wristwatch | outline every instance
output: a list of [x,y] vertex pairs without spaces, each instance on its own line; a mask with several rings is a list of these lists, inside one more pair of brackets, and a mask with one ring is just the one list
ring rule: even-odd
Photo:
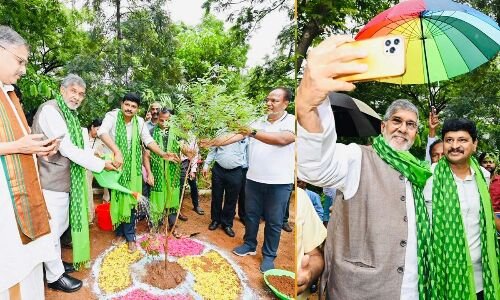
[[255,129],[253,129],[250,134],[251,137],[255,137],[257,133],[257,130]]

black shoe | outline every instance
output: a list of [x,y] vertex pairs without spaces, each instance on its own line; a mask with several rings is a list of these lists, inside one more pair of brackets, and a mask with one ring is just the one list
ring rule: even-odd
[[64,267],[65,273],[72,273],[76,271],[73,265],[73,264],[66,262],[63,261],[63,265]]
[[208,229],[212,231],[216,229],[217,229],[217,228],[220,224],[220,223],[216,221],[212,221],[209,226]]
[[198,206],[192,209],[199,215],[204,215],[205,213],[203,209],[200,207]]
[[62,291],[68,293],[74,292],[78,290],[82,287],[82,281],[64,273],[57,281],[50,283],[48,283],[48,287],[52,289]]
[[284,224],[283,222],[282,229],[287,232],[291,232],[293,231],[288,222],[285,222]]
[[229,226],[223,226],[223,229],[226,234],[231,237],[234,237],[235,235],[235,234],[231,227]]

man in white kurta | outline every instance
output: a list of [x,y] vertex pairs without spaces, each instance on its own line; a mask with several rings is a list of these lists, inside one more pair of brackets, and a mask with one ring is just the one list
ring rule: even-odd
[[[8,178],[5,176],[3,164],[0,164],[0,226],[2,233],[2,237],[3,245],[0,249],[0,299],[9,299],[9,288],[20,282],[20,293],[23,298],[28,299],[43,299],[44,295],[43,274],[43,269],[42,262],[56,257],[50,233],[41,237],[30,243],[23,245],[19,236],[15,215],[12,209],[11,198],[8,187]],[[0,83],[3,92],[10,102],[7,92],[13,90],[12,85],[4,85]],[[5,154],[0,151],[0,156]],[[19,120],[11,120],[16,123]]]
[[[0,162],[0,225],[2,236],[2,245],[0,249],[0,299],[44,299],[43,271],[42,262],[53,259],[56,255],[52,245],[51,234],[45,234],[27,243],[22,242],[13,206],[13,197],[10,192],[9,187],[11,183],[4,164]],[[28,56],[28,46],[26,42],[18,33],[6,26],[0,26],[0,105],[5,105],[5,108],[14,112],[14,118],[5,121],[17,127],[22,129],[22,137],[14,141],[8,142],[0,141],[0,158],[4,159],[13,154],[32,154],[33,165],[36,169],[36,158],[35,154],[46,155],[51,151],[57,150],[57,143],[53,143],[54,140],[39,141],[42,135],[31,135],[21,111],[16,109],[19,102],[13,93],[14,89],[12,85],[25,73]],[[35,185],[40,185],[37,178]],[[36,172],[36,170],[23,170]],[[0,131],[2,126],[0,121]],[[47,222],[48,216],[45,217]]]
[[[373,188],[367,194],[378,197],[380,190],[391,191],[387,186],[370,184],[366,174],[362,174],[362,157],[369,157],[370,148],[362,151],[361,146],[356,144],[345,145],[336,143],[337,139],[334,117],[329,101],[324,100],[329,91],[346,91],[354,89],[354,85],[334,78],[345,74],[365,72],[366,65],[354,63],[350,60],[367,55],[362,49],[348,53],[337,50],[338,46],[350,42],[351,38],[344,36],[337,36],[326,40],[309,53],[307,67],[297,93],[298,143],[297,153],[298,163],[298,177],[316,186],[331,186],[341,191],[345,202],[353,201],[352,198],[357,195],[361,182],[365,182],[364,191]],[[376,299],[398,296],[402,299],[419,299],[418,284],[416,218],[412,186],[405,176],[399,175],[398,191],[391,194],[393,206],[398,208],[403,204],[402,212],[407,214],[399,220],[380,217],[369,221],[379,222],[375,226],[382,228],[385,221],[392,227],[392,236],[401,237],[401,241],[387,247],[386,251],[395,251],[399,254],[390,261],[366,262],[353,258],[352,267],[364,272],[357,282],[365,289],[376,280],[386,288],[369,291],[352,291],[353,299],[358,296]],[[396,106],[388,108],[382,127],[383,137],[392,148],[398,150],[408,150],[413,143],[417,131],[418,113],[417,108],[406,101],[398,102]],[[331,295],[331,287],[336,286],[335,292],[346,292],[345,287],[349,286],[350,274],[345,274],[344,279],[337,268],[338,282],[323,282],[323,286],[327,285],[330,290],[328,296],[332,297],[340,295]],[[333,231],[333,225],[329,224],[327,243],[331,236],[340,234]],[[371,268],[375,272],[389,272],[371,278],[368,272]],[[365,240],[370,250],[384,248],[380,244],[376,246]],[[345,247],[349,247],[349,232],[346,237],[339,239],[346,242]],[[362,230],[358,225],[345,230],[350,231]],[[373,170],[364,169],[372,175],[380,172]],[[392,173],[389,182],[397,182]],[[391,228],[387,227],[387,235],[391,236]],[[392,282],[387,282],[390,274]],[[340,203],[348,208],[349,204]],[[369,230],[376,224],[371,223]],[[360,196],[358,202],[363,202]],[[384,174],[379,179],[388,175]]]
[[[64,183],[69,183],[70,174],[69,169],[60,174],[60,170],[55,170],[55,166],[49,166],[47,172],[44,168],[40,170],[43,191],[51,218],[50,223],[55,251],[59,254],[56,259],[45,262],[46,276],[49,287],[66,292],[73,292],[79,289],[82,285],[81,281],[66,274],[75,270],[68,264],[64,265],[61,259],[60,237],[69,226],[69,210],[70,198],[69,189],[60,188],[63,184],[62,180],[54,183],[52,179],[54,175],[61,175],[67,179]],[[66,122],[55,101],[51,100],[41,105],[34,118],[33,130],[42,133],[49,138],[63,136],[59,150],[60,160],[56,164],[63,163],[68,164],[72,162],[94,172],[101,172],[105,167],[106,162],[94,155],[93,150],[89,147],[81,149],[72,143]],[[78,75],[70,74],[63,81],[61,85],[61,93],[64,101],[70,109],[77,109],[84,99],[85,83]],[[112,164],[108,163],[107,170]]]

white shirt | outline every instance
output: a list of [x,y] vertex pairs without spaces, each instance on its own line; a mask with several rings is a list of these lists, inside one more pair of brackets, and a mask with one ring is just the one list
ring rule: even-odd
[[[309,133],[298,124],[297,153],[298,177],[314,185],[322,187],[334,187],[342,191],[346,200],[351,199],[357,192],[359,185],[361,173],[361,147],[356,144],[345,145],[336,143],[337,138],[333,113],[330,106],[329,101],[324,101],[318,108],[319,115],[323,129],[323,133]],[[408,236],[405,257],[405,263],[401,291],[401,299],[409,300],[418,299],[418,277],[416,231],[416,223],[413,193],[410,182],[406,180],[406,206],[408,222]]]
[[93,151],[85,141],[88,134],[86,128],[81,128],[84,141],[84,148],[80,149],[71,142],[71,140],[66,123],[61,114],[53,106],[47,105],[42,108],[42,110],[39,115],[39,125],[44,134],[49,138],[58,137],[64,134],[59,149],[60,154],[75,163],[85,168],[94,172],[100,172],[104,169],[105,161],[95,156]]
[[[106,114],[98,131],[98,135],[100,138],[102,134],[109,134],[112,140],[116,142],[116,123],[119,109],[114,109],[116,110],[111,111]],[[142,142],[147,146],[154,141],[149,132],[148,128],[145,123],[142,117],[137,116],[138,125],[138,129],[140,136]],[[128,145],[130,148],[132,136],[132,121],[128,122],[130,123],[125,124],[127,135],[127,139]]]
[[[295,142],[285,145],[269,145],[254,138],[250,138],[248,147],[249,163],[249,167],[247,175],[247,179],[260,183],[271,184],[289,184],[294,182],[295,148]],[[250,126],[258,131],[267,132],[282,132],[287,131],[293,133],[295,132],[295,116],[285,112],[281,118],[272,123],[267,120],[267,115],[252,123]]]
[[[457,187],[457,192],[459,199],[461,211],[461,214],[468,243],[471,260],[473,266],[475,283],[476,293],[483,290],[481,252],[480,229],[480,197],[476,181],[476,176],[474,170],[470,169],[471,175],[466,176],[466,178],[462,180],[453,174],[454,179]],[[428,180],[424,189],[424,196],[429,214],[432,220],[432,195],[433,179],[431,176]],[[437,164],[432,164],[432,172]]]
[[[7,179],[5,175],[3,166],[0,162],[0,230],[2,237],[2,245],[0,248],[0,294],[25,278],[36,266],[44,261],[49,261],[56,258],[55,249],[51,235],[47,234],[25,245],[22,244],[17,227],[17,223],[12,205],[11,198],[8,187]],[[0,87],[9,101],[10,99],[7,94],[7,90],[0,82]],[[20,122],[19,116],[16,114],[18,122]]]

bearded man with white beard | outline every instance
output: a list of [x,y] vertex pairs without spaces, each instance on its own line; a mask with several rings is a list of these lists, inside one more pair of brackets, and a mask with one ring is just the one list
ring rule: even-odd
[[[74,74],[69,74],[63,79],[60,89],[60,94],[56,95],[56,99],[47,101],[40,106],[34,118],[32,129],[34,133],[40,133],[49,138],[60,138],[61,142],[58,153],[45,160],[39,158],[38,165],[42,190],[51,218],[49,222],[57,257],[53,260],[44,262],[48,287],[68,293],[77,291],[82,285],[82,281],[69,275],[81,266],[85,266],[90,260],[90,248],[88,210],[88,190],[86,180],[86,169],[96,172],[100,172],[104,169],[109,170],[116,170],[112,163],[96,157],[90,147],[84,148],[83,130],[78,119],[76,110],[82,103],[85,97],[86,85],[82,78]],[[60,237],[65,232],[70,224],[73,249],[73,264],[62,262],[61,258]]]
[[344,74],[366,72],[366,66],[351,60],[366,56],[366,51],[343,52],[336,47],[353,40],[345,36],[335,36],[326,40],[309,52],[303,78],[297,90],[296,112],[298,123],[297,141],[298,177],[316,186],[337,188],[341,193],[336,200],[332,212],[333,221],[328,224],[326,243],[323,251],[318,248],[305,254],[300,263],[297,277],[298,293],[302,292],[322,273],[320,295],[332,299],[428,299],[429,287],[429,218],[422,191],[428,178],[432,175],[428,166],[415,158],[408,151],[414,143],[418,128],[418,108],[407,100],[396,100],[387,109],[381,125],[381,135],[375,138],[372,146],[338,144],[334,116],[326,96],[329,91],[350,91],[355,85],[335,78]]

